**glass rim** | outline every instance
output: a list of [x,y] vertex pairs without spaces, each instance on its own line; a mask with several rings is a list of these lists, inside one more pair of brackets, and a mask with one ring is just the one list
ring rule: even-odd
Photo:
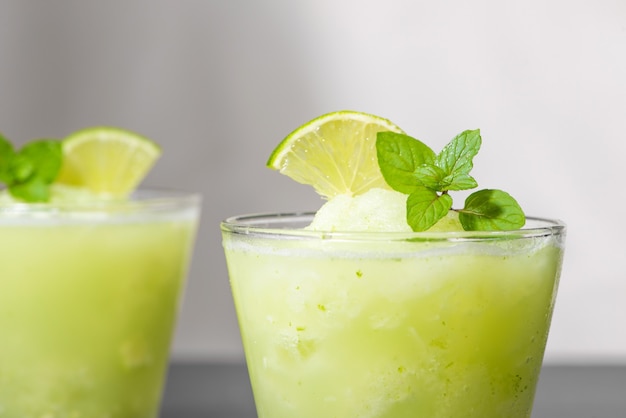
[[[526,217],[527,222],[523,228],[514,230],[480,231],[394,232],[362,231],[318,231],[301,229],[309,224],[316,212],[304,212],[274,212],[246,214],[229,217],[220,222],[220,227],[223,233],[270,238],[315,239],[332,239],[353,241],[358,240],[383,241],[466,241],[500,239],[506,238],[510,239],[533,238],[564,235],[566,231],[566,225],[562,220],[530,216]],[[302,227],[289,226],[301,221]]]
[[101,212],[114,213],[119,210],[128,212],[153,211],[165,211],[177,208],[192,206],[200,204],[202,199],[200,193],[167,188],[147,187],[135,190],[127,198],[113,199],[106,198],[100,199],[82,199],[57,202],[30,203],[26,202],[0,202],[0,216],[7,215],[23,215],[43,213],[49,214],[60,213],[92,213]]

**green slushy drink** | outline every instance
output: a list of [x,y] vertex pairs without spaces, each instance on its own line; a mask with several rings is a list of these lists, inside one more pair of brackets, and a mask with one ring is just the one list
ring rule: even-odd
[[561,222],[526,217],[516,200],[503,190],[483,189],[468,195],[463,208],[453,208],[451,192],[477,187],[477,181],[468,174],[482,141],[478,129],[461,132],[438,154],[420,141],[405,134],[387,119],[348,110],[324,115],[300,127],[284,139],[271,155],[267,165],[298,181],[312,186],[328,201],[315,213],[253,215],[228,218],[221,225],[225,254],[247,362],[259,418],[530,418],[559,281],[566,227]]
[[293,229],[306,218],[270,217],[232,219],[224,224],[224,247],[259,418],[277,418],[334,416],[341,417],[412,418],[529,418],[552,313],[562,255],[563,227],[557,223],[532,221],[532,229],[507,235],[457,236],[443,233],[429,236],[377,233],[323,234]]
[[198,197],[156,194],[140,202],[103,205],[70,205],[64,208],[29,205],[0,206],[0,417],[18,418],[157,418],[167,364],[171,339],[192,247],[198,216]]
[[78,131],[62,140],[36,140],[17,149],[0,134],[0,182],[5,185],[0,192],[0,418],[158,418],[173,332],[192,251],[200,210],[200,197],[194,194],[160,190],[134,190],[160,155],[160,148],[152,141],[132,132],[110,127],[97,127]]

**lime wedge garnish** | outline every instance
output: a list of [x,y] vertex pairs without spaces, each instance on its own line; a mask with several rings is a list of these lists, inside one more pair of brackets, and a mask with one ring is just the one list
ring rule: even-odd
[[161,153],[160,147],[152,141],[135,133],[122,129],[110,127],[96,127],[81,130],[70,135],[63,140],[63,161],[60,173],[54,182],[86,188],[97,194],[110,197],[124,197],[134,190],[147,174]]
[[365,113],[350,111],[340,111],[323,115],[299,127],[285,138],[272,153],[266,165],[301,183],[313,186],[320,195],[330,198],[340,194],[359,195],[373,188],[389,189],[379,169],[376,150],[376,133],[383,131],[402,133],[401,129],[387,119]]

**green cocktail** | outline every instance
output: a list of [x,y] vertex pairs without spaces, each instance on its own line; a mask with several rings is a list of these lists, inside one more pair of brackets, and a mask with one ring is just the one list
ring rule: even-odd
[[300,229],[310,223],[312,216],[271,215],[232,218],[222,223],[223,243],[247,361],[259,418],[357,417],[386,418],[529,418],[543,356],[557,287],[563,251],[564,226],[557,222],[529,219],[524,230],[428,233],[396,232],[319,232]]
[[527,218],[517,200],[501,189],[482,189],[468,195],[463,207],[454,207],[452,194],[479,186],[470,173],[482,142],[479,129],[461,131],[438,153],[385,118],[355,111],[337,111],[320,116],[294,130],[272,151],[266,166],[312,187],[328,201],[314,214],[296,215],[285,214],[232,217],[221,224],[225,254],[259,418],[327,417],[352,418],[529,418],[548,334],[562,261],[565,227],[561,222]]
[[0,205],[0,418],[157,418],[172,336],[199,215],[199,196],[169,192],[141,192],[128,201],[90,200],[86,202],[43,204],[10,203]]

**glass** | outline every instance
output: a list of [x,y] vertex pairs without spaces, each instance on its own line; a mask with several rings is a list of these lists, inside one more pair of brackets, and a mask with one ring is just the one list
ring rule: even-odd
[[176,192],[152,190],[138,192],[128,201],[55,204],[0,204],[0,416],[34,418],[157,418],[173,331],[195,237],[200,209],[200,196]]
[[273,214],[233,217],[221,223],[225,254],[257,411],[260,418],[326,417],[413,418],[529,418],[541,366],[559,279],[566,228],[561,222],[530,218],[524,230],[501,232],[393,233],[323,233],[299,229],[311,222],[312,214]]

